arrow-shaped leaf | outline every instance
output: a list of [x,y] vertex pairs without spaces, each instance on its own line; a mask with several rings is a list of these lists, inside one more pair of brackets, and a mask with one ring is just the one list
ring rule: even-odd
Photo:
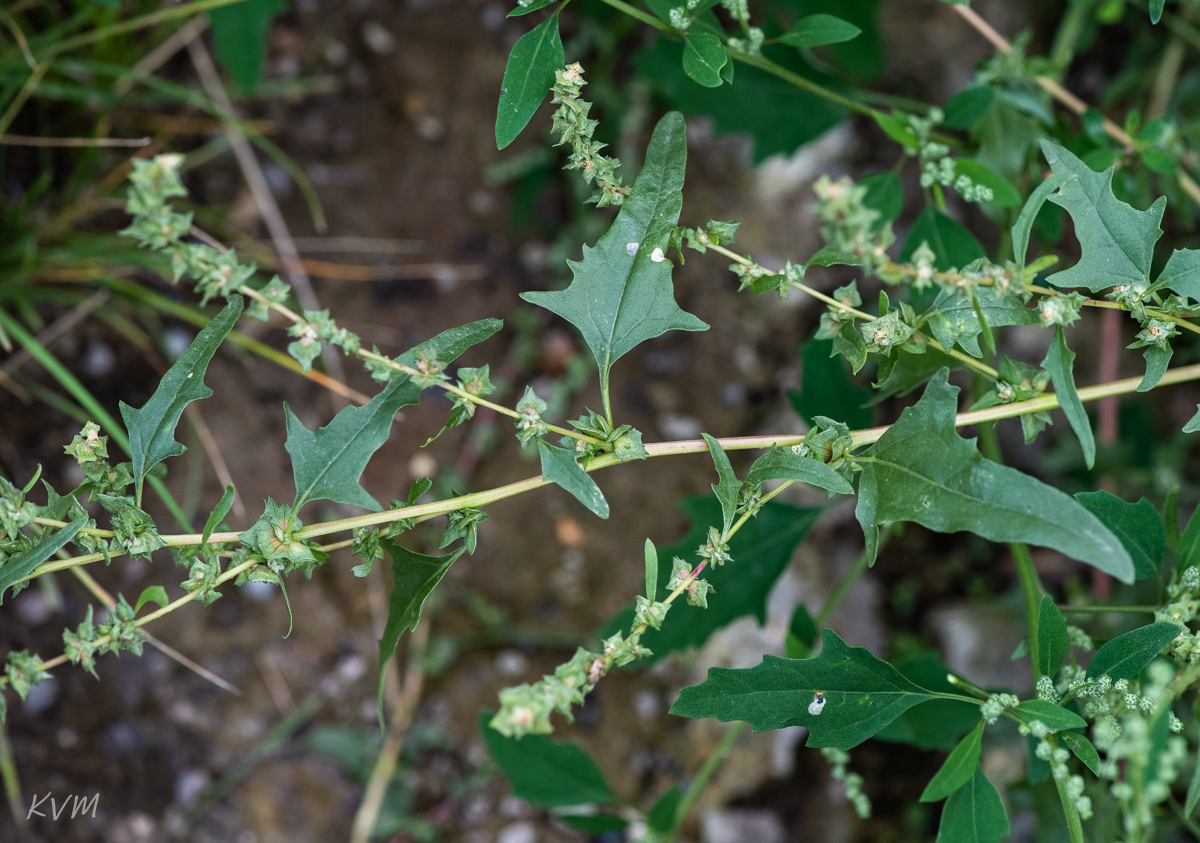
[[877,540],[879,522],[914,521],[938,532],[949,533],[965,530],[995,542],[1022,542],[1051,548],[1092,565],[1128,583],[1135,577],[1132,560],[1120,542],[1096,517],[1068,495],[1014,469],[984,459],[973,441],[961,438],[954,427],[958,389],[948,384],[948,370],[942,369],[931,380],[919,403],[904,410],[899,420],[857,462],[862,466],[857,513],[871,548]]
[[684,119],[680,113],[672,112],[662,118],[655,129],[647,152],[645,165],[612,226],[593,248],[584,245],[582,262],[569,261],[574,277],[570,286],[563,291],[522,293],[522,298],[555,313],[572,323],[581,333],[598,363],[602,393],[607,401],[610,369],[614,362],[641,342],[672,330],[705,331],[709,325],[679,308],[674,299],[670,262],[662,255],[681,209],[686,152]]
[[154,393],[142,408],[136,410],[121,401],[119,410],[128,431],[133,475],[136,483],[137,498],[140,502],[143,479],[152,467],[164,459],[184,453],[186,448],[175,441],[174,434],[184,408],[193,401],[209,397],[213,392],[203,382],[206,369],[220,344],[236,322],[242,311],[243,298],[236,294],[229,297],[229,303],[197,336],[189,347],[166,372]]
[[1094,292],[1116,285],[1145,285],[1148,281],[1154,245],[1162,234],[1160,225],[1166,202],[1162,196],[1148,210],[1140,211],[1116,198],[1111,185],[1115,166],[1098,174],[1066,149],[1043,139],[1042,150],[1055,175],[1069,173],[1077,176],[1074,180],[1064,183],[1057,192],[1048,196],[1049,200],[1061,206],[1071,215],[1081,250],[1081,259],[1075,266],[1051,275],[1047,281],[1058,287],[1082,287]]
[[907,680],[891,665],[873,656],[864,648],[847,646],[835,632],[825,629],[822,652],[814,659],[792,660],[767,655],[761,664],[749,669],[710,668],[706,682],[683,689],[670,713],[691,718],[714,717],[724,722],[739,720],[749,722],[755,732],[800,725],[809,729],[808,747],[834,746],[845,751],[871,737],[912,706],[938,697]]

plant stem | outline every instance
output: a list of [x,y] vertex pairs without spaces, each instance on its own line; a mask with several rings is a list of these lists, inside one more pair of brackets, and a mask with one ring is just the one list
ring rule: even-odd
[[745,730],[748,724],[739,720],[728,728],[717,747],[710,753],[701,769],[693,780],[677,807],[672,825],[665,838],[665,843],[673,843],[685,819],[719,765],[729,754],[735,741]]
[[682,38],[683,34],[667,23],[646,12],[620,0],[601,0],[606,4],[672,37]]
[[1095,614],[1114,612],[1121,613],[1155,613],[1159,607],[1147,605],[1058,605],[1059,610],[1064,613],[1072,613]]

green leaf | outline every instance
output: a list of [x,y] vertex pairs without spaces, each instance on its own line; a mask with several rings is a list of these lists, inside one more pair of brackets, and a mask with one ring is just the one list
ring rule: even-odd
[[1192,565],[1200,566],[1200,507],[1197,507],[1193,512],[1179,540],[1176,551],[1177,569],[1181,571]]
[[[813,659],[792,660],[766,655],[758,666],[746,669],[710,668],[705,683],[684,688],[669,713],[690,718],[714,717],[723,722],[738,720],[750,723],[755,732],[800,725],[810,730],[806,746],[848,749],[870,738],[907,709],[937,696],[908,681],[891,665],[873,656],[863,647],[848,647],[836,633],[826,628],[821,653]],[[817,715],[809,712],[810,705],[819,701],[818,692],[826,702]]]
[[146,587],[139,596],[134,608],[134,613],[138,612],[143,605],[148,602],[153,602],[161,607],[166,606],[170,602],[167,594],[165,588],[159,585]]
[[85,526],[89,520],[88,516],[84,513],[60,529],[45,534],[31,547],[26,551],[12,555],[0,567],[0,603],[2,603],[6,591],[17,582],[26,578],[41,564],[47,560],[74,538],[81,528]]
[[268,35],[273,18],[287,9],[284,0],[244,0],[233,4],[212,9],[208,12],[217,56],[239,88],[248,93],[253,93],[259,81],[266,52]]
[[202,534],[202,544],[207,544],[210,536],[229,512],[235,499],[235,487],[231,484],[226,486],[224,493],[216,506],[207,519]]
[[1095,747],[1085,736],[1075,733],[1067,732],[1060,735],[1066,745],[1088,768],[1094,774],[1099,775],[1100,758]]
[[812,340],[803,346],[800,354],[802,370],[801,389],[788,391],[792,407],[812,426],[815,416],[824,416],[845,423],[852,429],[870,428],[874,421],[874,413],[867,405],[871,398],[871,391],[856,384],[846,372],[844,363],[832,354],[832,340]]
[[1156,345],[1149,345],[1144,348],[1143,355],[1146,362],[1146,370],[1142,380],[1137,388],[1137,392],[1146,392],[1155,387],[1166,372],[1170,360],[1174,350],[1170,347],[1163,348]]
[[863,198],[863,205],[879,212],[880,216],[876,224],[880,225],[898,218],[903,209],[904,199],[903,188],[896,171],[891,170],[867,176],[859,181],[859,185],[867,188],[867,192]]
[[779,37],[779,41],[799,49],[809,49],[821,46],[849,41],[859,36],[862,31],[859,27],[832,15],[820,13],[806,16],[798,20],[792,28]]
[[558,2],[558,0],[533,0],[526,6],[519,5],[507,14],[507,18],[522,16],[541,9]]
[[978,85],[960,91],[948,100],[944,111],[945,115],[943,123],[946,127],[959,130],[968,130],[989,110],[996,97],[995,90],[991,85]]
[[920,796],[920,802],[935,802],[946,798],[971,780],[979,764],[982,746],[982,738],[985,722],[981,719],[973,730],[958,743]]
[[1195,768],[1189,785],[1184,808],[1184,815],[1189,818],[1194,811],[1198,802],[1200,802],[1200,754],[1198,754]]
[[670,830],[674,823],[676,812],[682,796],[680,788],[677,784],[661,796],[655,803],[646,815],[646,821],[651,830],[661,832],[666,832]]
[[853,494],[853,486],[835,471],[827,465],[815,459],[794,454],[790,449],[778,449],[774,444],[769,451],[758,458],[752,465],[747,477],[747,483],[756,484],[775,479],[782,479],[802,482],[832,493],[845,494]]
[[1098,649],[1087,668],[1087,679],[1096,679],[1107,674],[1114,681],[1133,678],[1156,657],[1163,648],[1181,634],[1181,627],[1165,622],[1158,622],[1128,632],[1110,640]]
[[1038,661],[1036,667],[1039,676],[1048,676],[1053,678],[1064,661],[1069,645],[1069,638],[1065,619],[1052,598],[1044,595],[1040,604],[1037,629]]
[[871,115],[889,138],[905,147],[915,150],[920,148],[920,143],[916,136],[908,125],[896,117],[877,111]]
[[736,478],[729,460],[719,442],[708,434],[701,433],[707,444],[719,478],[719,482],[711,486],[721,506],[723,523],[722,535],[728,532],[736,515],[738,494],[743,484]]
[[452,362],[473,346],[491,337],[503,327],[502,319],[488,318],[445,330],[423,343],[395,358],[396,362],[409,367],[416,367],[419,355],[430,354],[443,363]]
[[647,537],[644,546],[645,570],[646,598],[652,602],[656,601],[658,577],[658,558],[657,551],[652,541]]
[[1144,497],[1136,504],[1129,503],[1106,491],[1075,494],[1075,498],[1106,525],[1118,538],[1129,553],[1133,561],[1136,581],[1158,575],[1167,541],[1166,527],[1162,517],[1152,503]]
[[1178,249],[1174,251],[1154,283],[1200,303],[1200,250],[1190,249]]
[[1149,16],[1152,24],[1156,24],[1160,21],[1165,5],[1165,0],[1149,0]]
[[1037,313],[1024,305],[1016,293],[998,291],[990,287],[979,287],[973,292],[948,289],[940,291],[926,314],[930,330],[945,349],[950,350],[957,344],[977,359],[983,355],[977,338],[985,329],[979,317],[981,313],[988,326],[995,327],[1036,324],[1039,320]]
[[565,813],[556,815],[556,818],[572,828],[589,835],[600,835],[624,829],[629,825],[628,821],[618,815],[608,813],[576,814]]
[[[704,577],[715,591],[707,609],[691,606],[679,601],[671,607],[671,621],[658,630],[647,629],[641,643],[650,648],[654,654],[638,663],[643,665],[652,663],[670,652],[702,646],[715,631],[741,617],[753,615],[761,626],[766,621],[766,602],[772,588],[785,569],[797,544],[806,537],[823,510],[816,508],[801,508],[770,501],[731,538],[729,543],[732,562],[714,569],[706,569]],[[690,530],[676,543],[660,549],[660,558],[689,557],[707,540],[708,527],[722,520],[720,504],[710,496],[684,498],[680,506],[691,522]],[[633,607],[629,605],[605,626],[600,635],[606,637],[629,626],[633,619]],[[660,565],[658,589],[665,589],[672,566]]]
[[565,55],[559,32],[559,16],[556,10],[552,15],[518,40],[508,56],[500,94],[495,130],[497,149],[504,149],[519,135],[533,116],[555,82],[555,71],[565,66]]
[[688,33],[684,39],[684,49],[682,64],[684,70],[690,78],[699,84],[709,88],[719,87],[722,83],[721,69],[729,59],[721,40],[711,33]]
[[391,381],[367,405],[343,407],[329,424],[313,432],[307,429],[286,403],[284,404],[287,428],[286,449],[291,456],[296,495],[293,510],[298,511],[306,502],[323,499],[355,505],[373,511],[380,511],[381,505],[360,486],[359,480],[371,456],[387,441],[395,414],[401,407],[418,403],[421,389],[405,377]]
[[[922,703],[904,713],[875,736],[876,740],[908,744],[923,750],[951,750],[962,736],[972,729],[980,717],[978,702],[941,698]],[[895,661],[894,666],[905,678],[928,691],[957,696],[962,693],[947,680],[948,669],[937,654],[926,651]]]
[[954,158],[956,176],[967,176],[973,183],[992,189],[993,197],[987,204],[998,207],[1014,207],[1021,204],[1021,196],[1018,190],[1006,179],[975,159],[967,158]]
[[609,506],[598,486],[576,460],[575,452],[551,445],[542,439],[537,440],[541,461],[542,476],[545,481],[554,483],[564,489],[600,518],[609,518]]
[[709,326],[677,306],[673,293],[670,262],[661,258],[680,213],[686,156],[685,129],[682,115],[673,111],[662,118],[653,132],[644,167],[612,226],[593,248],[584,245],[582,262],[569,261],[574,277],[570,286],[563,291],[522,293],[522,299],[546,308],[569,321],[580,331],[599,365],[601,390],[607,401],[610,369],[614,362],[643,341],[672,330],[705,331]]
[[785,649],[788,658],[796,659],[809,657],[816,642],[818,634],[814,619],[805,605],[802,603],[797,605],[792,615],[785,641]]
[[935,257],[935,267],[941,271],[964,267],[973,261],[986,256],[986,252],[973,235],[959,223],[938,211],[930,204],[914,222],[904,243],[900,256],[900,261],[907,261],[923,241],[927,242]]
[[1077,714],[1049,701],[1035,699],[1022,702],[1015,708],[1016,713],[1029,722],[1036,720],[1040,721],[1049,728],[1056,731],[1063,731],[1086,728],[1087,722]]
[[1027,250],[1031,232],[1038,214],[1050,194],[1077,177],[1072,173],[1061,173],[1044,180],[1030,195],[1011,230],[1015,263],[1024,270]]
[[478,720],[489,754],[512,784],[513,795],[542,808],[551,808],[596,803],[611,803],[615,798],[602,773],[588,754],[576,744],[557,741],[544,735],[530,734],[518,739],[505,737],[487,725],[494,712],[482,711]]
[[977,765],[973,777],[949,798],[944,807],[935,843],[997,843],[1011,831],[1003,803],[996,789],[984,774],[982,766]]
[[[651,81],[671,107],[689,115],[703,115],[713,118],[717,135],[748,134],[754,138],[753,161],[757,163],[775,154],[789,155],[804,144],[820,136],[847,117],[846,111],[754,66],[742,64],[732,85],[707,89],[689,78],[682,68],[683,43],[662,36],[650,46],[637,54],[633,62],[640,77]],[[828,80],[803,63],[799,54],[785,47],[788,55],[771,56],[780,64],[806,78]],[[723,69],[723,73],[730,71],[735,64],[730,60]]]
[[174,440],[175,429],[187,404],[210,396],[213,391],[203,384],[206,368],[222,341],[235,324],[242,311],[243,298],[236,294],[230,296],[228,303],[196,337],[189,347],[166,372],[152,396],[142,408],[134,409],[123,402],[119,405],[122,418],[128,431],[132,473],[136,482],[137,497],[140,501],[143,480],[152,468],[164,459],[182,454],[187,449]]
[[1197,406],[1197,413],[1186,423],[1182,429],[1182,432],[1189,433],[1200,431],[1200,403]]
[[958,437],[954,424],[959,389],[948,384],[948,371],[944,369],[933,377],[919,403],[904,410],[899,420],[857,462],[862,466],[857,513],[871,549],[877,540],[877,523],[912,520],[938,532],[950,533],[967,530],[991,541],[1027,543],[1052,548],[1096,567],[1126,582],[1132,581],[1134,570],[1128,552],[1104,525],[1068,495],[1014,469],[984,459],[972,441]]
[[391,557],[393,580],[388,599],[388,613],[383,634],[379,643],[379,663],[377,707],[381,732],[384,728],[383,708],[384,672],[388,661],[393,655],[405,628],[412,630],[416,627],[426,600],[451,566],[463,552],[462,548],[448,555],[437,557],[417,553],[385,537],[379,537],[380,547]]
[[1042,149],[1055,174],[1070,173],[1076,177],[1047,198],[1065,209],[1072,218],[1081,248],[1081,260],[1072,267],[1054,274],[1047,281],[1058,287],[1082,287],[1094,292],[1116,285],[1144,285],[1148,280],[1154,245],[1163,232],[1159,226],[1167,200],[1162,196],[1148,210],[1140,211],[1116,198],[1111,187],[1114,167],[1098,174],[1062,146],[1043,140]]
[[1089,419],[1077,392],[1072,366],[1076,356],[1067,346],[1063,326],[1059,325],[1041,367],[1049,371],[1060,404],[1081,445],[1087,469],[1093,468],[1095,459],[1095,441]]
[[[243,572],[235,581],[235,585],[241,585],[247,582],[264,582],[279,585],[289,616],[289,628],[284,638],[289,638],[293,628],[293,615],[285,583],[280,573],[265,565],[260,565]],[[380,710],[380,723],[382,729],[382,710]]]

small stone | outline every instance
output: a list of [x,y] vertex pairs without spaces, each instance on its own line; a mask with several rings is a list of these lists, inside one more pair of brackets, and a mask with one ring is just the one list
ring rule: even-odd
[[537,837],[536,828],[532,822],[523,821],[505,826],[496,837],[497,843],[536,843]]
[[395,51],[396,41],[394,36],[387,28],[375,21],[366,21],[361,30],[361,35],[364,42],[370,50],[378,55],[387,55]]
[[772,811],[761,809],[728,809],[704,811],[701,820],[701,843],[743,843],[748,840],[757,843],[784,843],[786,836],[785,830],[779,817]]

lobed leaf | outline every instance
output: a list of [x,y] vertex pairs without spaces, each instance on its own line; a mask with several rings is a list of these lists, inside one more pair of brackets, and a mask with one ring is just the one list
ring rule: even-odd
[[481,711],[479,722],[488,752],[512,785],[514,795],[544,809],[614,801],[615,797],[599,768],[588,754],[576,744],[556,741],[547,736],[532,734],[519,738],[507,738],[487,725],[495,712]]
[[[845,751],[873,736],[908,708],[938,697],[905,679],[893,666],[873,656],[865,648],[848,646],[833,630],[825,629],[821,654],[812,659],[792,660],[766,655],[761,664],[749,669],[710,668],[706,682],[683,689],[670,713],[691,718],[714,717],[724,722],[739,720],[750,723],[755,732],[800,725],[809,729],[808,746],[819,747],[833,746]],[[809,714],[809,708],[819,692],[826,702],[819,714]]]
[[1081,249],[1081,260],[1071,268],[1052,274],[1047,281],[1058,287],[1082,287],[1094,292],[1117,285],[1143,285],[1148,282],[1154,245],[1163,232],[1159,226],[1167,200],[1161,196],[1148,210],[1140,211],[1116,198],[1111,185],[1115,166],[1098,174],[1068,150],[1044,139],[1041,143],[1043,152],[1055,175],[1074,174],[1076,178],[1061,185],[1057,193],[1049,194],[1049,200],[1061,206],[1070,214]]
[[930,330],[945,349],[951,350],[956,343],[975,358],[983,357],[977,336],[985,330],[985,325],[980,319],[980,313],[988,326],[995,327],[1036,324],[1039,320],[1037,313],[1024,305],[1015,293],[1001,293],[993,288],[981,287],[973,292],[954,290],[942,290],[926,313]]
[[662,118],[654,130],[643,169],[613,224],[594,247],[583,246],[583,260],[569,262],[574,278],[567,290],[523,293],[521,298],[558,314],[579,329],[599,366],[602,395],[608,396],[609,372],[615,361],[646,339],[657,337],[669,330],[705,331],[709,326],[676,305],[671,280],[671,264],[661,255],[680,214],[686,155],[685,127],[682,115],[673,111]]
[[207,366],[225,337],[233,327],[242,311],[243,301],[242,296],[234,294],[229,297],[228,304],[198,334],[189,347],[166,372],[152,396],[142,408],[134,409],[122,401],[118,407],[128,432],[132,474],[136,483],[137,497],[140,501],[143,480],[152,468],[164,459],[184,453],[186,448],[174,440],[175,429],[187,404],[210,396],[213,392],[203,382]]
[[877,548],[879,523],[911,520],[937,532],[951,533],[965,530],[995,542],[1022,542],[1051,548],[1096,567],[1128,583],[1135,573],[1128,552],[1104,525],[1070,496],[1014,469],[984,459],[972,441],[959,437],[954,427],[958,389],[948,384],[948,370],[942,369],[931,380],[918,404],[906,409],[880,440],[855,461],[861,466],[857,515],[866,535],[868,555],[872,562]]
[[1076,174],[1063,172],[1045,179],[1030,195],[1013,225],[1011,231],[1014,259],[1018,266],[1024,269],[1029,239],[1036,217],[1050,194],[1076,178]]
[[1200,249],[1177,249],[1172,254],[1154,283],[1191,299],[1196,302],[1200,302]]

